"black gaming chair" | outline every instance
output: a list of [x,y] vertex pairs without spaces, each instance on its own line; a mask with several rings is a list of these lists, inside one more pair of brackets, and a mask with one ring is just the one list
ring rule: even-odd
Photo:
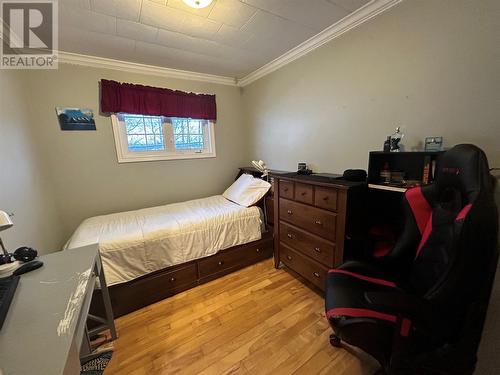
[[330,271],[326,283],[326,315],[334,331],[330,339],[333,346],[341,346],[341,340],[365,350],[380,362],[383,372],[390,374],[471,374],[475,367],[477,347],[479,343],[498,258],[497,232],[498,218],[493,193],[493,179],[489,173],[488,163],[484,152],[475,146],[463,144],[454,147],[441,156],[436,169],[436,179],[432,185],[410,189],[405,194],[404,202],[406,213],[404,230],[391,252],[373,264],[349,261]]

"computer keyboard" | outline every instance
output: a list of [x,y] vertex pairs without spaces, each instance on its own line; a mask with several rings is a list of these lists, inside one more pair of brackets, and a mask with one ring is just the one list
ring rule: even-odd
[[0,331],[3,325],[3,324],[8,312],[10,305],[15,293],[16,288],[17,288],[20,276],[8,276],[10,277],[0,278]]

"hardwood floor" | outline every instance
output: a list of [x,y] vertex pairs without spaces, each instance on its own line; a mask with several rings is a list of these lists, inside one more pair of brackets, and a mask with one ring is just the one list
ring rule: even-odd
[[114,355],[104,374],[245,374],[333,374],[340,375],[373,374],[377,368],[376,362],[370,357],[352,348],[342,349],[331,347],[327,339],[331,331],[324,315],[324,299],[286,271],[274,269],[272,260],[267,260],[216,280],[197,287],[120,318],[116,322],[119,337],[114,344]]

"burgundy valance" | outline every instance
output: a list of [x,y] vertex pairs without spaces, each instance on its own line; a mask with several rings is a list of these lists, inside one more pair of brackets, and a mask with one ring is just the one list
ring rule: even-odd
[[102,79],[100,84],[101,88],[101,112],[106,113],[124,113],[150,115],[172,117],[179,117],[212,120],[216,122],[217,112],[215,95],[189,93],[175,90],[125,83]]

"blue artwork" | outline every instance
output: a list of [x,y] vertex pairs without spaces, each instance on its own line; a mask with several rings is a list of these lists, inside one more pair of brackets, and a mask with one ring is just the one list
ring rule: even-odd
[[66,108],[56,107],[56,111],[61,130],[96,130],[95,122],[93,116],[93,111],[90,109]]

